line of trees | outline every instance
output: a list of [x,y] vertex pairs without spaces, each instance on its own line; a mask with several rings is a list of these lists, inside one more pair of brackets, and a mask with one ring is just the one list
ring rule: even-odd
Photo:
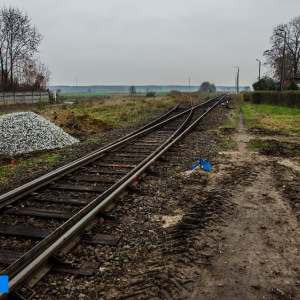
[[300,80],[300,16],[294,18],[289,22],[285,24],[280,24],[274,28],[270,40],[271,48],[263,52],[263,54],[266,59],[265,65],[268,69],[269,76],[265,76],[253,84],[253,88],[256,90],[279,90],[281,79],[283,83],[283,89],[299,89],[295,81]]
[[216,92],[216,88],[214,84],[207,81],[204,82],[203,81],[199,88],[199,92],[214,92],[212,93]]
[[50,72],[47,66],[43,63],[35,56],[38,52],[38,47],[43,38],[35,26],[31,25],[31,21],[27,14],[17,8],[3,6],[0,10],[0,90],[5,91],[45,90],[50,81]]

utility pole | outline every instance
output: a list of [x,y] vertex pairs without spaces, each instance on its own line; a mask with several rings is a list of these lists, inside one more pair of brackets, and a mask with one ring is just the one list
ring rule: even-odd
[[235,78],[234,90],[235,95],[236,94],[237,82],[237,78],[235,75],[234,80]]
[[259,63],[259,75],[258,80],[260,80],[260,73],[261,65],[261,61],[257,59],[256,59]]
[[239,92],[239,68],[240,67],[236,66],[238,68],[237,77],[237,95]]

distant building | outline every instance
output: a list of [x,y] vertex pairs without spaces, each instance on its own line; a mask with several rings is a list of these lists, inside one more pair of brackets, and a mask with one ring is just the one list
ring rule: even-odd
[[290,78],[289,81],[285,81],[286,84],[289,84],[293,81],[295,81],[299,88],[300,88],[300,77],[292,77],[294,78]]
[[297,84],[300,84],[300,77],[293,77],[295,78],[291,78],[289,79],[290,83],[294,80]]

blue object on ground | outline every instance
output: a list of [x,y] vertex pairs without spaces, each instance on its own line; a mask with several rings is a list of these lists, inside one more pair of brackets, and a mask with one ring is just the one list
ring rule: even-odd
[[208,171],[212,168],[211,164],[202,158],[200,158],[200,160],[195,164],[191,167],[190,168],[189,170],[193,170],[201,164],[204,171]]
[[9,289],[9,287],[8,283],[9,279],[7,275],[0,275],[0,293],[8,293]]
[[200,160],[199,162],[198,162],[191,167],[190,168],[189,170],[193,170],[201,164]]
[[202,158],[200,158],[200,162],[202,166],[204,171],[209,171],[212,167],[210,163],[206,161]]

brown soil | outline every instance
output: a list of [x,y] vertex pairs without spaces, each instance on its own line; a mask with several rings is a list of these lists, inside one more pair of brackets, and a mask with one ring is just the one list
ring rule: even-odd
[[[300,299],[299,276],[299,238],[300,231],[298,217],[299,201],[299,189],[295,187],[299,181],[300,161],[290,159],[298,155],[290,143],[285,147],[287,142],[281,140],[279,136],[269,149],[261,154],[248,151],[246,144],[252,137],[244,130],[242,121],[243,117],[240,112],[238,133],[236,137],[238,148],[238,152],[223,152],[218,155],[216,169],[208,174],[208,183],[203,192],[211,196],[222,195],[222,197],[210,200],[223,202],[222,215],[209,226],[205,231],[206,238],[200,242],[209,244],[205,252],[209,259],[209,268],[198,268],[201,273],[200,279],[195,281],[188,299]],[[290,194],[285,193],[288,185]],[[280,151],[283,147],[286,151]],[[298,206],[295,210],[295,202]]]
[[50,121],[65,131],[73,136],[83,140],[90,136],[94,134],[98,134],[113,128],[113,126],[107,124],[101,120],[94,117],[90,115],[76,116],[74,112],[69,109],[59,110],[53,109],[55,110],[40,110],[34,111],[46,119]]

